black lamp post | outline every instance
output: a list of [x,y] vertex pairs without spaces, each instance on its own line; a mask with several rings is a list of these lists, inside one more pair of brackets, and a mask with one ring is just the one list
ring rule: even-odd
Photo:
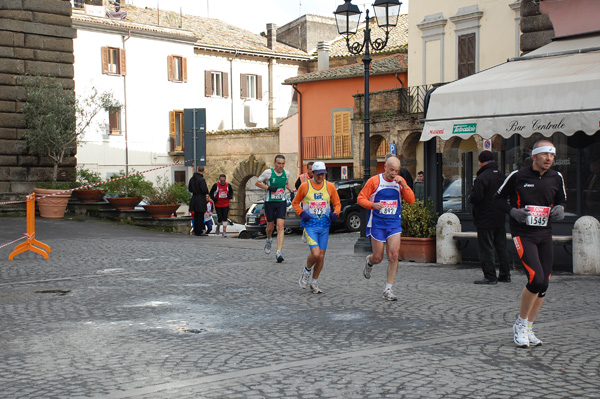
[[[400,0],[376,0],[373,5],[378,27],[385,29],[385,40],[379,38],[372,40],[369,25],[369,9],[366,10],[366,25],[363,42],[350,43],[350,36],[357,32],[361,13],[357,5],[351,4],[351,0],[345,0],[344,4],[340,5],[334,13],[339,34],[346,36],[347,47],[351,54],[359,55],[365,49],[363,60],[364,66],[364,177],[365,184],[371,176],[370,165],[370,121],[369,70],[371,61],[370,52],[371,47],[375,50],[382,50],[387,44],[390,30],[394,28],[397,24],[401,4]],[[366,227],[368,215],[368,211],[363,208],[360,236],[354,247],[354,252],[371,252],[371,244],[366,235]]]

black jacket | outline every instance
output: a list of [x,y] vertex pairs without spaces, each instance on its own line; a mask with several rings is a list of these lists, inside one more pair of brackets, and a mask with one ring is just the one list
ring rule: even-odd
[[497,162],[491,161],[484,165],[478,170],[476,179],[473,184],[472,191],[469,199],[473,206],[474,225],[479,228],[499,228],[505,226],[505,212],[498,207],[493,198],[495,194],[504,181],[504,176],[498,169]]
[[[528,205],[534,205],[552,207],[559,205],[566,207],[566,191],[563,178],[561,174],[555,170],[550,169],[542,175],[538,172],[534,170],[532,166],[528,166],[511,173],[502,184],[494,198],[496,206],[504,212],[509,213],[512,208],[520,209]],[[522,235],[551,234],[551,223],[544,227],[533,226],[529,226],[519,223],[511,217],[508,217],[512,235]],[[508,197],[510,203],[505,202]]]
[[413,190],[413,184],[414,182],[412,177],[410,173],[405,167],[401,167],[401,168],[399,172],[400,176],[404,178],[408,186]]
[[209,192],[204,178],[201,173],[194,173],[188,184],[188,190],[192,193],[192,197],[190,201],[189,210],[195,212],[205,212],[207,209],[206,203],[207,204],[206,196]]

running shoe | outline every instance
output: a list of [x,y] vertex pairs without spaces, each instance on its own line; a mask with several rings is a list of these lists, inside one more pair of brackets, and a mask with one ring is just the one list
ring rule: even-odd
[[389,301],[397,301],[397,296],[394,295],[391,288],[387,289],[385,289],[383,293],[383,298]]
[[365,264],[363,271],[363,274],[366,279],[370,279],[373,266],[373,265],[369,263],[368,258],[370,256],[367,256]]
[[222,238],[227,238],[226,234],[224,232],[222,235]]
[[320,294],[324,292],[318,287],[318,283],[316,281],[312,281],[310,284],[310,289],[313,294]]
[[527,326],[527,331],[529,346],[539,346],[543,344],[542,340],[536,337],[531,327]]
[[282,251],[281,250],[277,250],[276,255],[276,259],[277,263],[281,263],[285,260],[284,259],[282,255]]
[[301,276],[299,280],[299,285],[302,289],[306,289],[311,276],[311,272],[306,270],[306,268],[304,268]]
[[525,325],[518,322],[518,320],[513,324],[514,340],[515,344],[520,347],[528,347],[529,345],[528,327]]
[[269,239],[267,239],[264,247],[264,251],[266,254],[270,254],[271,252],[271,240]]

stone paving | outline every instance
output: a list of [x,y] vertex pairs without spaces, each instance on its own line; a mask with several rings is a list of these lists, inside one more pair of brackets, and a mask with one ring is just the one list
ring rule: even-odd
[[[0,398],[470,398],[600,398],[600,276],[553,275],[547,299],[534,329],[545,345],[521,350],[512,343],[512,328],[526,276],[518,270],[513,271],[513,283],[479,287],[471,282],[482,277],[479,268],[401,262],[394,290],[400,301],[387,303],[381,296],[385,280],[385,265],[375,266],[371,280],[362,278],[364,255],[352,253],[357,233],[332,234],[324,268],[319,283],[325,293],[317,296],[299,287],[297,282],[308,251],[299,234],[286,237],[282,265],[263,253],[264,241],[199,237],[159,232],[98,221],[36,220],[38,239],[53,248],[48,261],[31,252],[6,260],[16,244],[0,249]],[[20,237],[25,229],[25,218],[0,218],[0,245]]]

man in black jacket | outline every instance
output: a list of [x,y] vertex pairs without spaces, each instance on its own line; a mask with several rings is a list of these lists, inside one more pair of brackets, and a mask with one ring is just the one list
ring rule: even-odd
[[[484,275],[484,279],[474,281],[475,284],[497,284],[497,281],[506,282],[511,281],[506,244],[505,213],[497,207],[493,199],[495,194],[504,181],[504,176],[498,169],[498,165],[493,159],[493,153],[489,151],[482,151],[478,158],[480,167],[473,185],[470,200],[473,206],[474,223],[477,229],[478,253]],[[496,253],[499,261],[499,277],[496,277],[495,263]]]
[[203,232],[204,220],[204,214],[207,209],[207,203],[209,200],[209,192],[203,174],[205,167],[203,166],[198,166],[197,171],[190,180],[188,186],[188,190],[192,193],[192,197],[190,201],[189,210],[190,212],[194,212],[194,234],[197,236],[207,236],[207,234]]

